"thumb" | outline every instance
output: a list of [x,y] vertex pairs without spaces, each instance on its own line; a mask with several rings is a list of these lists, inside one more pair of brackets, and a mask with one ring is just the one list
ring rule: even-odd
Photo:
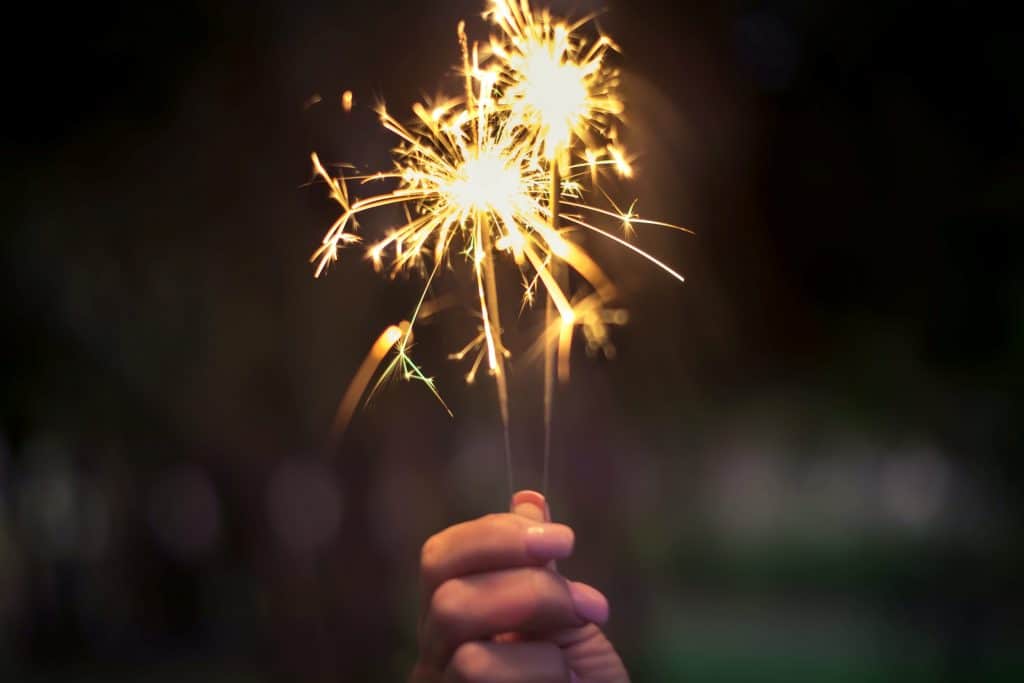
[[[582,627],[570,629],[550,635],[550,639],[561,648],[572,673],[572,682],[577,683],[629,683],[629,677],[618,654],[599,628],[593,624],[588,624]],[[511,500],[511,512],[538,522],[551,522],[550,510],[543,495],[533,490],[521,490],[514,494]],[[554,571],[558,571],[553,561],[547,566]]]
[[530,490],[520,490],[514,494],[511,500],[511,512],[537,522],[551,522],[550,512],[545,499],[543,495],[538,492]]
[[[536,522],[550,522],[550,516],[544,496],[538,492],[530,490],[520,490],[513,495],[510,502],[510,511],[514,514],[521,516]],[[505,643],[520,641],[520,635],[515,633],[504,633],[496,636],[495,641]],[[545,565],[555,572],[555,564],[553,560]]]
[[[536,522],[551,522],[550,511],[545,498],[541,493],[531,490],[520,490],[514,494],[511,500],[511,513],[524,517]],[[553,571],[557,571],[555,560],[551,560],[546,566]]]

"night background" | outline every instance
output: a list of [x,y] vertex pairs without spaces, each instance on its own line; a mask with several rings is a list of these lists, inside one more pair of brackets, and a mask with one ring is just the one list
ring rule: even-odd
[[[626,252],[586,242],[623,290],[631,323],[615,330],[616,360],[574,358],[573,382],[559,393],[550,497],[554,516],[576,528],[577,552],[560,570],[605,590],[613,609],[608,631],[638,683],[664,681],[1007,681],[1024,679],[1024,615],[1020,603],[1024,398],[1024,95],[1019,23],[970,3],[736,2],[706,4],[608,0],[599,24],[619,42],[637,179],[623,191],[644,215],[693,227],[696,237],[641,228],[636,241],[687,275],[684,287]],[[327,448],[326,434],[342,391],[380,329],[410,314],[419,281],[381,278],[355,250],[317,281],[307,260],[338,208],[311,179],[309,156],[385,168],[393,141],[368,109],[378,95],[403,120],[416,98],[450,88],[459,17],[482,39],[481,2],[281,2],[37,6],[5,17],[2,205],[3,321],[0,420],[0,679],[14,681],[400,681],[414,660],[419,546],[432,532],[508,504],[499,423],[489,382],[466,388],[446,354],[462,345],[471,322],[456,314],[419,329],[415,354],[456,413],[451,420],[422,386],[398,382],[357,415],[339,449]],[[511,393],[517,485],[536,486],[540,387],[530,368],[520,368]],[[346,115],[337,100],[348,88],[357,107]],[[388,216],[369,215],[364,229],[380,229]],[[558,9],[597,7],[553,1]]]

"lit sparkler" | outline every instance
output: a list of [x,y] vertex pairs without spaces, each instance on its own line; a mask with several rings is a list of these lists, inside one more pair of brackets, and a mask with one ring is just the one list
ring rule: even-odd
[[[604,35],[589,43],[577,30],[586,20],[574,24],[554,18],[548,10],[535,11],[526,0],[492,0],[485,14],[501,31],[491,38],[490,44],[502,85],[501,104],[506,107],[533,146],[534,153],[547,159],[550,176],[548,208],[551,229],[559,230],[562,176],[567,175],[574,137],[582,141],[594,185],[597,181],[597,161],[601,155],[600,148],[616,137],[615,124],[624,107],[617,94],[618,74],[605,60],[606,52],[616,46]],[[558,378],[567,382],[573,328],[562,323],[558,335],[544,334],[544,458],[543,489],[547,488],[557,356]],[[564,289],[568,284],[568,273],[563,265],[555,261],[551,267],[557,286]],[[553,297],[545,300],[545,330],[555,328]],[[608,144],[608,153],[624,158],[614,144]],[[632,173],[623,162],[616,167],[620,174]]]
[[[470,263],[481,332],[451,358],[471,361],[466,380],[472,384],[483,362],[495,380],[510,469],[509,412],[506,366],[510,353],[504,342],[496,268],[498,260],[516,264],[524,276],[523,307],[532,304],[539,290],[544,294],[547,318],[536,348],[544,349],[546,429],[549,434],[556,348],[558,376],[566,380],[574,329],[581,328],[589,349],[613,353],[607,326],[625,322],[625,312],[606,307],[615,298],[615,287],[569,233],[582,230],[616,242],[682,281],[682,275],[626,240],[637,225],[648,224],[689,231],[667,223],[640,219],[632,209],[602,208],[587,202],[604,168],[629,177],[632,172],[615,130],[624,106],[617,93],[618,73],[605,62],[608,52],[616,47],[606,36],[587,41],[580,30],[587,22],[570,23],[532,9],[528,0],[492,0],[485,15],[499,29],[483,50],[468,44],[462,23],[459,28],[465,94],[461,97],[414,106],[415,122],[405,127],[380,106],[380,123],[399,138],[392,170],[365,176],[328,173],[314,152],[312,166],[342,210],[313,256],[317,277],[337,258],[340,248],[361,242],[357,218],[369,210],[395,205],[405,208],[406,222],[370,244],[366,254],[377,270],[420,272],[427,280],[412,315],[400,325],[388,328],[375,343],[345,395],[335,424],[343,428],[387,353],[395,352],[368,395],[393,375],[423,381],[440,401],[434,382],[409,357],[414,327],[431,303],[426,299],[439,275],[457,253]],[[355,199],[352,187],[390,181],[392,190]],[[624,237],[591,223],[598,218],[616,218]],[[579,291],[569,291],[569,270],[582,276]]]
[[[615,125],[623,111],[623,103],[617,92],[619,81],[618,71],[607,64],[607,51],[618,49],[611,39],[603,35],[589,42],[579,30],[589,19],[572,23],[552,17],[548,10],[533,11],[528,0],[492,0],[485,14],[501,32],[490,39],[490,49],[500,76],[501,104],[509,108],[515,121],[522,126],[540,154],[553,159],[570,151],[574,137],[581,139],[592,152],[616,139]],[[562,156],[560,170],[564,171],[568,156]]]

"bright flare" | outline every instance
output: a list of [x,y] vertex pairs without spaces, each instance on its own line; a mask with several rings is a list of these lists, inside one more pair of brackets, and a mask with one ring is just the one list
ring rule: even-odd
[[569,144],[573,130],[583,122],[589,111],[587,87],[584,71],[580,65],[572,62],[563,62],[557,54],[553,54],[545,44],[527,45],[527,52],[515,58],[522,78],[509,88],[504,98],[524,120],[536,119],[546,133],[544,149],[553,150],[561,148]]
[[[461,23],[459,29],[465,87],[464,97],[413,105],[414,123],[403,126],[381,106],[380,123],[398,138],[392,170],[367,175],[331,174],[313,153],[313,168],[342,210],[312,257],[318,277],[338,256],[340,248],[359,243],[357,217],[373,209],[401,204],[407,220],[368,245],[367,256],[376,269],[419,272],[427,280],[409,321],[387,329],[376,342],[345,396],[337,424],[345,425],[386,353],[393,349],[395,354],[369,392],[370,397],[392,375],[423,381],[440,401],[435,385],[409,357],[415,323],[439,307],[427,297],[454,254],[461,254],[469,261],[481,330],[452,359],[471,362],[465,381],[472,383],[485,359],[489,374],[495,377],[508,454],[508,400],[504,366],[511,352],[505,347],[496,266],[503,253],[507,266],[519,268],[523,285],[521,309],[532,305],[540,289],[560,315],[542,330],[533,349],[558,347],[558,376],[566,380],[574,330],[581,329],[588,351],[613,355],[608,326],[625,323],[626,312],[609,306],[617,296],[613,285],[582,247],[577,235],[587,233],[613,241],[683,281],[676,271],[625,239],[641,224],[690,231],[670,224],[638,218],[634,202],[626,212],[587,203],[588,194],[609,198],[596,184],[605,169],[626,177],[633,174],[616,129],[624,106],[617,93],[618,73],[605,62],[614,44],[603,35],[590,40],[579,31],[586,22],[571,23],[531,9],[529,0],[492,0],[486,14],[497,28],[481,61],[478,45],[469,46]],[[350,189],[369,183],[390,183],[391,190],[354,199]],[[595,217],[612,218],[622,228],[624,238],[590,223]],[[567,271],[579,274],[570,292]],[[560,205],[571,211],[559,217]]]
[[457,175],[442,191],[453,206],[461,207],[466,211],[472,212],[493,213],[499,216],[510,216],[529,204],[529,198],[524,190],[522,174],[495,149],[487,149],[468,159],[457,170]]
[[574,136],[591,145],[612,135],[618,116],[623,112],[623,104],[617,93],[618,72],[606,64],[606,53],[615,46],[605,35],[590,42],[577,31],[580,25],[553,18],[548,10],[535,11],[528,0],[492,0],[486,15],[501,31],[491,38],[490,49],[497,63],[501,93],[499,104],[509,108],[513,117],[534,139],[538,152],[552,157],[569,146]]

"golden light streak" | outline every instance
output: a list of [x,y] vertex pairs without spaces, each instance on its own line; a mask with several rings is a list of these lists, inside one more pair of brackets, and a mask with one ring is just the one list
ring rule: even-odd
[[560,382],[564,383],[568,382],[570,375],[570,363],[572,340],[573,328],[571,321],[567,321],[563,318],[562,324],[559,329],[558,342],[558,378]]
[[308,98],[304,101],[303,105],[303,109],[306,110],[322,101],[322,96],[318,93],[314,93]]
[[632,177],[633,171],[629,161],[627,159],[624,151],[619,145],[613,144],[609,144],[607,148],[608,152],[612,159],[616,170],[620,176],[628,178]]
[[361,398],[380,364],[387,355],[409,330],[409,324],[406,320],[396,325],[392,325],[385,329],[374,343],[353,377],[337,409],[331,432],[333,438],[337,439],[344,433],[358,405]]

